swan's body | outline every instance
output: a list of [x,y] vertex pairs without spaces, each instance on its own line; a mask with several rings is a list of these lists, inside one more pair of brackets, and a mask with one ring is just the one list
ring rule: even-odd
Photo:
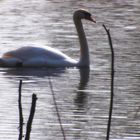
[[78,62],[72,59],[63,53],[56,49],[55,49],[48,47],[44,49],[45,48],[34,47],[30,47],[30,46],[28,47],[23,47],[14,51],[11,51],[4,54],[2,58],[6,66],[10,66],[11,67],[15,66],[32,67],[45,67],[43,66],[54,67],[75,66]]
[[3,55],[1,59],[0,57],[0,66],[7,67],[16,67],[20,66],[27,67],[45,67],[43,66],[50,67],[70,67],[75,66],[79,67],[84,66],[89,66],[89,55],[87,42],[83,28],[82,24],[81,19],[85,19],[95,22],[91,17],[91,14],[84,10],[77,10],[74,14],[73,19],[78,33],[80,44],[80,51],[81,53],[79,61],[77,61],[69,57],[63,53],[56,49],[55,49],[48,47],[43,48],[35,47],[22,47],[22,48],[11,51],[8,52]]

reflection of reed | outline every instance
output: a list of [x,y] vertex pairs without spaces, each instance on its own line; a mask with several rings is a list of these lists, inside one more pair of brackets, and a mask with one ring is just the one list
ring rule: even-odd
[[61,118],[59,113],[59,109],[58,109],[55,96],[52,83],[50,77],[49,78],[49,83],[51,91],[53,98],[54,103],[57,115],[60,126],[63,137],[64,140],[66,140],[65,132],[63,128]]
[[109,43],[111,51],[111,89],[110,102],[109,117],[108,122],[107,135],[106,140],[109,140],[110,134],[111,123],[112,117],[113,106],[113,102],[114,88],[114,51],[111,38],[109,28],[108,30],[104,24],[103,26],[108,36]]
[[[32,97],[32,103],[30,113],[29,118],[27,123],[26,134],[25,140],[29,140],[30,138],[31,128],[34,115],[35,111],[36,103],[37,98],[35,94],[33,94]],[[21,98],[22,94],[21,96],[22,86],[22,80],[20,80],[19,89],[19,101],[18,99],[19,107],[19,140],[22,140],[23,134],[23,120],[22,105]]]

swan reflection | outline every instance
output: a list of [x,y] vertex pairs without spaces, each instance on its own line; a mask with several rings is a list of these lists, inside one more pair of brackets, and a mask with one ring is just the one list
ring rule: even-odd
[[[52,78],[52,82],[54,89],[59,88],[61,93],[63,91],[65,95],[67,95],[68,89],[66,89],[61,85],[65,82],[61,83],[61,78],[65,79],[66,81],[66,77],[64,75],[68,74],[67,71],[72,71],[76,72],[76,77],[80,72],[80,79],[81,80],[77,81],[78,77],[75,81],[75,83],[79,83],[77,87],[75,86],[76,84],[73,85],[76,87],[73,87],[74,91],[77,90],[74,93],[74,98],[67,98],[67,102],[70,99],[72,99],[74,103],[74,109],[70,107],[70,108],[74,110],[72,111],[73,117],[70,119],[74,119],[74,121],[72,121],[73,125],[74,126],[69,126],[75,128],[72,130],[77,130],[73,132],[75,138],[80,138],[80,133],[84,128],[85,124],[87,121],[86,114],[87,114],[86,110],[87,102],[87,97],[88,95],[85,89],[86,89],[88,84],[89,78],[89,74],[90,70],[89,68],[85,68],[75,69],[77,68],[71,69],[49,68],[40,68],[42,69],[32,68],[9,68],[5,69],[0,69],[0,71],[4,73],[4,78],[12,79],[12,81],[18,80],[20,79],[24,80],[29,81],[33,79],[35,83],[30,83],[29,88],[24,89],[23,90],[27,90],[27,94],[26,91],[25,92],[26,98],[30,92],[31,89],[31,93],[33,88],[34,91],[36,86],[39,101],[36,103],[42,108],[40,109],[44,110],[44,106],[40,106],[42,105],[39,103],[43,103],[45,106],[51,106],[51,102],[46,102],[48,99],[48,97],[52,98],[50,94],[50,90],[46,90],[46,86],[48,89],[49,85],[47,85],[48,80],[48,76]],[[65,98],[61,96],[64,95],[58,93],[56,96],[57,101],[62,101],[57,103],[63,103],[61,105],[62,109],[66,110],[66,112],[64,112],[68,117],[69,115],[67,111],[68,107],[65,106],[66,102],[62,100]],[[46,116],[48,116],[53,119],[57,116],[53,116],[48,108],[48,112],[42,114],[45,119],[41,120],[46,122]],[[45,133],[41,131],[40,133],[44,133],[42,134],[45,135],[49,133]],[[70,84],[65,87],[70,88],[71,84]],[[36,114],[38,113],[40,114],[37,109]],[[47,128],[50,126],[45,126],[43,127]],[[58,108],[60,108],[59,104],[58,104]],[[67,120],[67,121],[71,121],[72,120]],[[35,117],[39,117],[41,116],[37,116]],[[41,124],[39,125],[43,125],[45,124]],[[67,80],[70,81],[70,80],[71,79]],[[57,83],[57,85],[54,84]],[[40,89],[41,86],[41,91]]]
[[87,94],[85,91],[87,84],[89,80],[89,75],[90,69],[88,68],[81,68],[80,70],[79,68],[80,74],[80,80],[78,88],[77,87],[77,92],[75,100],[75,104],[76,104],[78,109],[80,109],[84,108],[85,104],[86,104],[86,100]]
[[5,72],[5,75],[14,76],[19,77],[26,80],[27,77],[37,77],[41,78],[42,76],[42,78],[48,76],[53,76],[57,77],[62,75],[61,74],[65,73],[65,70],[67,69],[63,68],[26,68],[20,67],[22,68],[8,68],[3,70],[1,70]]
[[[86,92],[86,88],[89,80],[89,76],[90,70],[89,68],[82,68],[84,69],[80,69],[80,80],[77,90],[78,88],[75,99],[74,98],[75,107],[76,105],[74,112],[73,111],[74,117],[74,123],[75,121],[73,129],[76,130],[72,133],[74,133],[74,139],[80,139],[81,137],[82,132],[83,130],[84,132],[85,124],[88,122],[87,117],[87,108],[86,110],[87,103],[87,99],[88,93]],[[83,137],[87,138],[85,134],[84,136],[82,136]]]

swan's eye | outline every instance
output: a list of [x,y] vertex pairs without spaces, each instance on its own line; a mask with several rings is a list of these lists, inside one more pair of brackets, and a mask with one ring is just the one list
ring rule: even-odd
[[86,12],[85,15],[86,18],[90,18],[91,16],[91,14]]

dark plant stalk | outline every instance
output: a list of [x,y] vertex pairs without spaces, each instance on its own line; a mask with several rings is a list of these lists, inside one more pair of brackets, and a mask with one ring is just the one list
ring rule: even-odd
[[63,128],[61,118],[59,113],[59,109],[58,109],[55,96],[53,88],[50,77],[49,80],[49,81],[51,92],[52,94],[55,107],[58,118],[58,119],[60,126],[63,137],[64,140],[66,140],[65,132]]
[[21,97],[22,95],[21,96],[22,84],[22,80],[20,80],[19,87],[19,97],[18,101],[19,111],[19,140],[22,140],[23,134],[23,120],[22,107]]
[[109,116],[108,122],[107,135],[106,140],[109,140],[110,136],[111,121],[112,119],[113,103],[114,89],[114,51],[112,43],[112,41],[109,29],[108,30],[104,24],[103,26],[108,36],[109,43],[111,51],[111,90],[110,101]]
[[34,114],[35,114],[36,102],[37,99],[36,94],[33,94],[32,97],[32,103],[30,113],[27,124],[26,131],[26,135],[25,140],[29,140],[30,138],[31,128],[33,120]]

